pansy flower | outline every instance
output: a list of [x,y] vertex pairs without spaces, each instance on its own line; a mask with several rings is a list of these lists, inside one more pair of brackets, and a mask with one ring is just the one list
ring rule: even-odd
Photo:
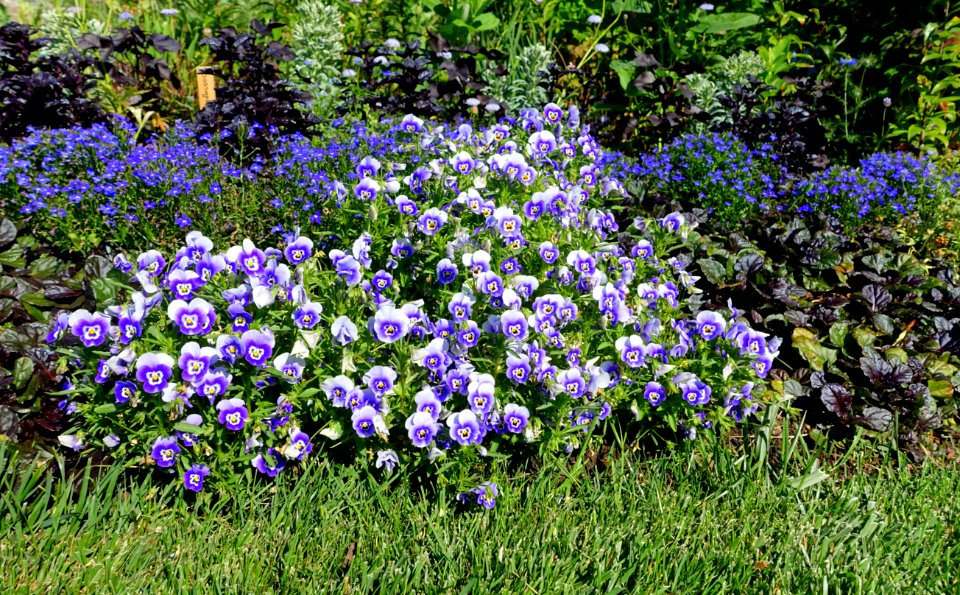
[[321,304],[308,301],[300,304],[293,314],[293,319],[296,326],[302,329],[313,329],[321,320],[320,316],[323,310]]
[[208,371],[199,381],[195,383],[194,389],[197,393],[206,397],[213,403],[214,399],[225,394],[231,383],[232,377],[221,370],[215,369]]
[[191,341],[185,344],[181,349],[181,353],[178,361],[178,365],[181,371],[181,376],[184,381],[193,383],[199,381],[207,372],[217,356],[217,352],[214,348],[208,347],[202,347],[196,342]]
[[144,391],[151,394],[162,392],[166,387],[173,373],[174,359],[167,354],[160,352],[151,352],[140,355],[136,361],[136,379],[143,384]]
[[177,299],[170,303],[167,310],[168,316],[179,328],[184,335],[204,335],[210,331],[216,320],[216,316],[213,306],[203,298],[194,298],[189,303],[183,300]]
[[698,314],[696,319],[697,325],[697,331],[703,339],[708,341],[712,340],[723,333],[726,328],[726,320],[718,313],[710,311],[703,311]]
[[240,356],[244,354],[244,350],[239,338],[232,335],[222,334],[217,339],[216,347],[218,354],[223,361],[234,364]]
[[288,430],[289,444],[284,448],[283,453],[286,458],[292,460],[303,460],[305,456],[312,452],[313,446],[307,434],[301,431],[298,427],[294,426]]
[[241,245],[231,247],[227,253],[227,259],[249,275],[256,275],[261,272],[266,262],[266,254],[261,250],[249,239],[245,239]]
[[301,358],[285,352],[277,356],[273,362],[274,368],[279,371],[283,378],[290,383],[296,383],[301,380],[305,367],[306,361]]
[[405,337],[410,332],[410,321],[407,315],[401,310],[388,306],[384,306],[379,309],[371,320],[370,325],[370,329],[373,335],[380,341],[384,343],[392,343]]
[[158,437],[153,444],[151,452],[152,457],[158,467],[167,468],[174,466],[176,462],[176,456],[181,452],[181,448],[178,443],[176,437]]
[[324,380],[321,384],[321,388],[335,407],[344,407],[348,396],[355,388],[354,382],[345,376],[342,375]]
[[557,376],[556,381],[560,386],[562,391],[570,395],[571,397],[578,398],[584,395],[587,387],[586,382],[583,377],[580,370],[576,368],[571,368],[560,372]]
[[184,300],[190,300],[193,296],[194,292],[204,285],[204,281],[195,271],[177,269],[170,272],[167,278],[167,284],[168,288],[176,298]]
[[375,433],[380,415],[374,407],[367,405],[354,410],[351,419],[352,426],[360,438],[368,438]]
[[482,441],[483,435],[481,428],[480,422],[475,413],[470,410],[465,410],[450,415],[447,419],[447,424],[449,428],[451,437],[461,445],[466,446],[472,444],[478,444]]
[[200,493],[203,489],[205,478],[211,473],[208,467],[203,465],[195,464],[190,467],[184,474],[183,481],[185,488],[191,491]]
[[252,329],[247,331],[241,336],[240,341],[242,352],[246,360],[252,365],[258,367],[264,367],[272,354],[275,343],[273,332],[268,327],[264,327],[258,330]]
[[528,332],[528,324],[526,316],[521,312],[514,310],[507,310],[500,315],[500,327],[501,331],[509,340],[522,342],[527,338]]
[[423,120],[411,114],[407,114],[401,121],[400,126],[402,130],[408,133],[420,133],[423,129]]
[[439,430],[435,417],[424,411],[417,411],[406,419],[405,426],[408,431],[408,435],[413,445],[419,448],[424,448],[430,445]]
[[98,312],[92,313],[85,309],[81,309],[70,314],[68,318],[67,323],[73,336],[77,337],[87,348],[98,346],[105,342],[109,334],[110,322],[110,317]]
[[218,421],[228,429],[232,431],[238,431],[243,428],[248,417],[248,411],[243,400],[238,398],[223,400],[217,403],[216,408],[218,412]]
[[137,387],[134,383],[127,381],[118,381],[114,387],[114,396],[117,403],[122,404],[129,402],[137,393]]
[[530,415],[529,411],[526,407],[512,403],[505,405],[503,416],[505,426],[507,430],[513,433],[520,433],[527,426]]
[[417,227],[420,232],[428,236],[434,236],[446,222],[448,217],[446,213],[436,208],[431,208],[422,214],[417,221]]
[[252,466],[260,473],[269,477],[275,477],[285,466],[285,462],[276,449],[271,448],[267,450],[267,457],[262,454],[257,454],[251,461]]
[[369,370],[363,377],[364,383],[373,391],[376,396],[381,397],[392,392],[398,374],[392,368],[385,366],[375,366]]

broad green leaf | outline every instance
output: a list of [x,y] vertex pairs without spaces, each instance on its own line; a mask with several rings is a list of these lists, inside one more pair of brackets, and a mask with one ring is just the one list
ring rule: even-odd
[[837,356],[837,351],[822,346],[819,339],[811,332],[805,328],[794,328],[793,339],[793,344],[804,358],[810,365],[813,370],[821,372],[828,366],[836,362]]
[[829,337],[831,342],[835,347],[842,348],[849,331],[849,322],[845,321],[839,321],[833,324],[832,324],[829,330]]
[[28,270],[29,274],[34,278],[45,279],[54,276],[58,271],[62,263],[59,259],[51,255],[45,255],[30,263]]
[[625,90],[630,86],[634,78],[637,67],[633,61],[617,60],[612,60],[610,64],[611,69],[617,73],[621,87]]
[[877,334],[865,326],[856,326],[851,332],[851,334],[859,345],[864,348],[873,346],[877,338]]
[[711,14],[702,17],[699,23],[691,28],[692,32],[712,34],[724,32],[751,27],[759,23],[761,19],[759,15],[753,13],[741,12],[731,12],[727,13]]
[[95,407],[94,411],[99,414],[106,414],[115,412],[117,408],[115,404],[111,403],[106,403],[108,404],[103,404]]
[[475,32],[489,31],[497,28],[500,24],[500,19],[491,13],[483,13],[475,18],[473,22],[473,28]]
[[928,380],[928,388],[932,397],[945,398],[953,397],[954,392],[954,388],[952,384],[949,380]]
[[16,244],[0,254],[0,265],[1,265],[13,268],[20,268],[26,265],[24,258],[25,251],[22,246]]

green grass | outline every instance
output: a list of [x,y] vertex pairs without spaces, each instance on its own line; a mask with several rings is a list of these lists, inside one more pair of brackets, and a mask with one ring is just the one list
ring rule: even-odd
[[458,511],[451,491],[422,496],[398,479],[380,484],[363,469],[314,464],[297,483],[276,488],[243,488],[231,498],[202,506],[183,503],[177,486],[131,477],[111,467],[97,480],[54,481],[49,472],[13,471],[14,464],[0,449],[0,592],[239,592],[259,594],[305,592],[582,593],[586,592],[699,593],[777,592],[782,593],[944,593],[960,591],[959,469],[926,465],[911,471],[886,463],[868,473],[857,469],[857,461],[843,461],[845,479],[836,480],[809,466],[799,477],[762,480],[748,470],[734,471],[738,460],[703,449],[691,454],[644,460],[630,454],[611,458],[608,467],[571,476],[566,466],[555,464],[530,475],[500,480],[502,495],[494,512]]

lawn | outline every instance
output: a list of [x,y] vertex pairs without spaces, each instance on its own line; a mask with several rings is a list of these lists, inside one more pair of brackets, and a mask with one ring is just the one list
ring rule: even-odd
[[462,512],[451,493],[418,493],[396,475],[393,481],[380,481],[358,466],[336,468],[322,462],[309,465],[299,482],[240,493],[218,503],[178,502],[178,489],[164,483],[129,479],[117,468],[108,468],[95,484],[82,479],[56,484],[44,473],[25,506],[20,503],[30,484],[14,490],[7,472],[3,497],[2,588],[3,592],[225,592],[266,593],[314,592],[573,593],[593,592],[690,593],[754,592],[947,593],[960,588],[960,538],[954,530],[960,520],[956,499],[960,484],[956,467],[931,465],[900,469],[892,460],[875,465],[856,457],[826,471],[827,479],[815,472],[781,481],[758,481],[732,469],[730,456],[703,454],[703,450],[649,459],[631,453],[608,457],[608,466],[573,474],[554,464],[503,482],[495,510]]

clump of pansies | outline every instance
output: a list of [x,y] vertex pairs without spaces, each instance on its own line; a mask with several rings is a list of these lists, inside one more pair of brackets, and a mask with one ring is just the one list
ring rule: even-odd
[[[58,317],[49,339],[62,341],[77,367],[64,403],[77,423],[60,441],[78,450],[87,445],[110,448],[115,456],[179,474],[185,488],[193,491],[247,469],[270,478],[334,447],[347,447],[384,470],[452,462],[474,471],[489,453],[524,453],[527,442],[569,453],[600,434],[592,431],[616,410],[652,428],[728,427],[745,419],[764,402],[763,380],[776,357],[779,340],[751,330],[733,306],[721,311],[696,311],[685,298],[698,290],[679,246],[691,227],[679,212],[657,220],[637,219],[623,231],[602,200],[625,193],[607,154],[574,121],[577,115],[550,104],[543,112],[526,111],[519,120],[479,130],[431,126],[411,115],[398,124],[409,145],[406,162],[382,162],[370,155],[359,156],[338,184],[352,189],[327,198],[328,228],[311,235],[287,231],[276,248],[248,239],[220,253],[200,232],[188,233],[184,247],[171,256],[150,249],[134,257],[118,255],[114,264],[131,285],[124,301],[98,312],[80,311]],[[461,487],[481,506],[493,508],[499,487],[469,473],[457,473],[471,482]]]

